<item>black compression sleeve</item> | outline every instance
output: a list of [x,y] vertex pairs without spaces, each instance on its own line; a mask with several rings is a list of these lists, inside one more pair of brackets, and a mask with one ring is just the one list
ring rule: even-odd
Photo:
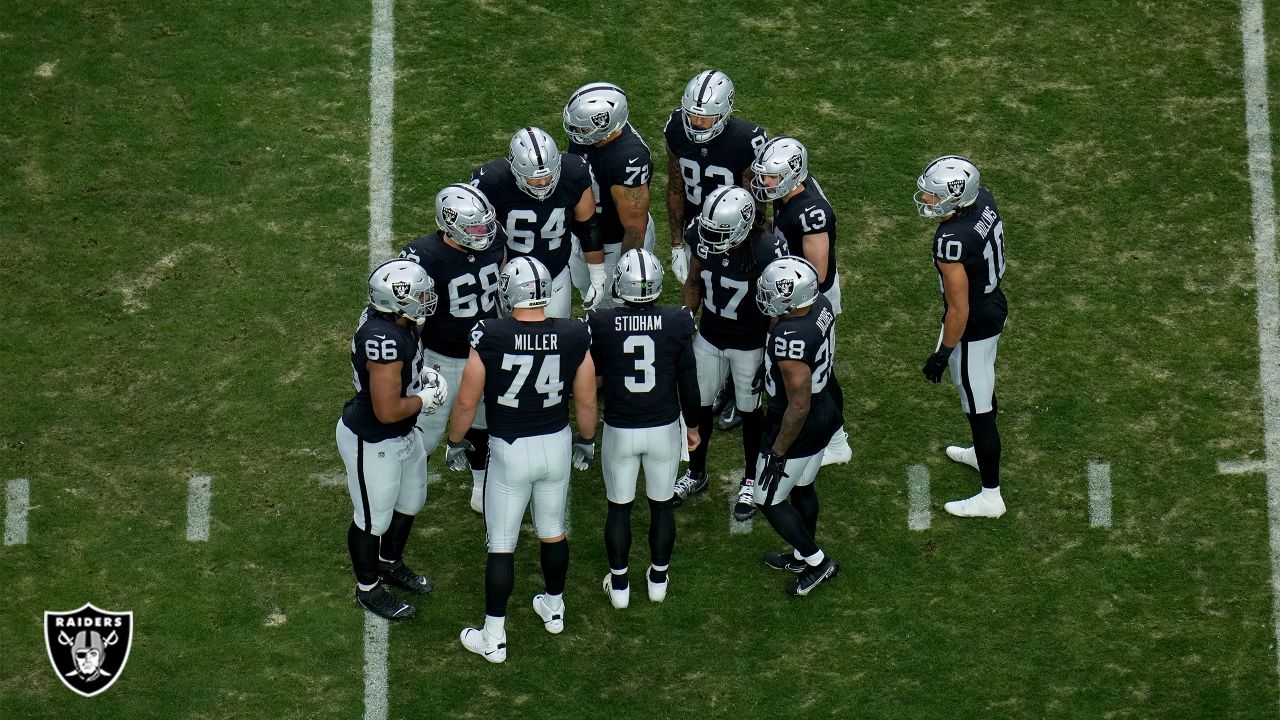
[[603,249],[601,231],[597,217],[593,214],[588,220],[582,221],[575,219],[571,222],[571,231],[578,237],[582,251],[587,252],[599,251]]

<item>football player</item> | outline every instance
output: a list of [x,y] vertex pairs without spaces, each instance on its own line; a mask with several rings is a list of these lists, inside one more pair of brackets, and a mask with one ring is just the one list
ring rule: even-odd
[[421,595],[431,591],[433,582],[406,566],[403,555],[413,522],[426,500],[426,454],[414,423],[421,413],[432,413],[444,402],[448,390],[435,371],[423,368],[417,324],[433,311],[437,301],[431,277],[416,263],[398,259],[379,264],[368,279],[368,301],[350,346],[355,395],[347,401],[336,427],[336,443],[345,466],[354,513],[347,540],[357,585],[355,598],[366,610],[389,620],[402,620],[415,616],[415,608],[388,593],[382,581]]
[[[563,113],[563,127],[570,140],[567,153],[585,158],[591,167],[604,254],[603,275],[591,275],[580,253],[575,253],[571,266],[574,270],[574,282],[585,295],[589,291],[585,285],[611,277],[621,252],[640,246],[652,252],[654,244],[654,227],[649,211],[649,185],[652,173],[652,162],[649,148],[628,121],[629,109],[627,97],[620,87],[607,83],[591,83],[577,89],[568,100]],[[617,302],[606,294],[603,307],[613,307]]]
[[[725,185],[749,186],[752,160],[767,140],[767,135],[761,127],[748,121],[731,117],[735,96],[733,83],[726,74],[718,70],[704,70],[696,75],[686,84],[679,107],[672,111],[664,129],[667,152],[668,177],[666,203],[672,247],[672,271],[681,284],[687,277],[690,248],[684,244],[684,231],[688,220],[697,217],[705,197],[717,187]],[[718,429],[727,430],[742,424],[732,400],[733,389],[731,378],[721,391],[717,410],[724,413],[717,421]],[[762,224],[765,219],[765,205],[757,204],[756,222]]]
[[960,517],[1001,517],[1007,509],[1000,492],[999,470],[1001,444],[996,422],[995,363],[998,343],[1009,310],[1001,285],[1006,266],[1003,224],[991,192],[980,184],[979,170],[964,157],[949,155],[931,161],[918,178],[915,199],[920,216],[939,221],[933,240],[933,260],[942,288],[944,311],[942,328],[936,348],[926,361],[922,371],[929,382],[938,383],[948,366],[970,426],[973,443],[972,447],[947,446],[947,457],[979,470],[982,489],[977,495],[943,504],[946,511]]
[[[639,472],[643,466],[650,514],[649,538],[651,563],[646,573],[649,599],[658,603],[665,599],[675,534],[672,500],[682,442],[690,451],[698,445],[697,415],[700,402],[693,338],[697,328],[688,307],[668,308],[654,305],[661,293],[664,270],[656,255],[639,247],[625,252],[616,266],[612,294],[624,303],[620,308],[590,311],[587,316],[592,338],[591,354],[603,384],[604,416],[601,463],[608,502],[604,539],[610,568],[602,586],[616,609],[629,605],[628,558],[632,539],[630,518]],[[687,430],[682,430],[680,420],[682,413]]]
[[769,323],[749,295],[761,272],[771,260],[787,255],[785,241],[774,233],[754,225],[755,205],[752,196],[740,186],[732,185],[717,188],[708,195],[699,216],[686,228],[685,241],[696,247],[683,290],[683,303],[689,308],[702,307],[701,320],[694,346],[702,405],[699,410],[698,429],[702,443],[692,452],[686,473],[676,484],[675,493],[677,506],[707,486],[706,458],[712,427],[713,410],[711,400],[729,375],[733,377],[734,401],[743,421],[744,474],[733,513],[737,520],[748,520],[755,512],[753,489],[763,419],[753,382],[761,365],[765,338]]
[[[498,231],[495,210],[483,192],[469,184],[446,185],[435,197],[435,213],[438,231],[415,239],[401,251],[400,257],[419,263],[433,279],[434,287],[441,288],[446,304],[428,315],[421,334],[425,365],[439,372],[450,388],[458,388],[469,351],[470,330],[476,322],[499,315],[496,295],[505,254],[503,246],[494,242]],[[482,512],[483,481],[488,455],[488,435],[483,408],[479,408],[466,437],[475,449],[466,455],[473,481],[470,505],[477,512]],[[440,412],[420,415],[417,424],[423,432],[423,443],[428,456],[435,451],[444,432],[453,402],[452,395]]]
[[[464,435],[482,398],[491,435],[490,462],[485,484],[484,508],[488,553],[485,574],[486,616],[482,627],[465,627],[459,636],[464,647],[496,664],[506,659],[505,614],[515,580],[513,556],[525,510],[531,502],[535,531],[541,541],[541,560],[546,592],[533,597],[533,607],[550,633],[561,633],[565,609],[563,597],[570,553],[564,527],[571,455],[582,469],[594,455],[594,438],[597,415],[595,367],[588,352],[590,341],[589,329],[583,320],[547,318],[544,311],[552,296],[552,279],[546,267],[530,256],[511,259],[503,270],[499,286],[511,316],[478,322],[471,334],[471,349],[451,416],[448,451],[450,463],[457,461],[471,448]],[[580,434],[570,437],[568,395],[572,394]]]
[[803,258],[790,256],[771,262],[758,279],[756,301],[764,314],[779,319],[769,331],[764,356],[764,388],[768,396],[765,436],[760,457],[755,499],[771,526],[792,546],[793,552],[766,553],[764,560],[769,567],[798,573],[785,587],[790,595],[805,595],[840,571],[838,565],[818,547],[815,536],[820,504],[813,484],[831,436],[843,423],[843,398],[835,373],[834,309],[820,291],[817,270]]
[[568,232],[580,243],[592,282],[583,291],[583,306],[592,307],[603,297],[606,278],[590,168],[583,158],[574,155],[562,156],[553,139],[539,127],[525,127],[517,131],[510,140],[508,158],[493,160],[476,169],[471,182],[487,196],[495,209],[498,223],[505,231],[509,256],[532,256],[544,264],[553,277],[553,295],[545,313],[551,317],[567,317],[571,314],[573,288],[568,267],[573,243]]
[[[768,141],[752,164],[751,191],[759,202],[772,202],[774,230],[786,240],[790,254],[808,260],[818,274],[820,291],[826,296],[836,314],[841,314],[840,282],[836,259],[837,221],[836,214],[817,180],[808,170],[807,149],[800,141],[789,137],[779,137]],[[823,465],[849,462],[852,454],[844,427],[833,435],[831,445],[824,453]]]

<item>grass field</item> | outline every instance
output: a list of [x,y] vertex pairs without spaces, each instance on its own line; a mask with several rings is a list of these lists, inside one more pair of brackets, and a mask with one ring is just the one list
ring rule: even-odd
[[[1218,460],[1262,460],[1263,446],[1238,4],[965,0],[949,7],[887,2],[570,4],[475,1],[396,3],[394,246],[432,228],[431,195],[504,150],[512,129],[534,122],[563,139],[558,116],[570,90],[592,79],[619,82],[632,98],[632,122],[661,159],[661,125],[693,73],[714,65],[736,80],[739,115],[802,139],[840,217],[844,297],[839,364],[855,461],[820,475],[822,544],[845,568],[840,580],[797,602],[758,558],[780,543],[762,519],[749,536],[728,534],[728,482],[681,508],[669,600],[616,612],[602,595],[604,506],[599,469],[574,474],[567,632],[548,636],[526,604],[542,584],[531,534],[518,552],[507,664],[493,667],[460,649],[457,631],[483,614],[483,528],[467,505],[469,478],[443,471],[416,526],[407,557],[438,583],[414,621],[391,629],[390,717],[1262,718],[1276,716],[1278,699],[1264,476],[1217,474]],[[15,2],[0,18],[0,379],[0,480],[31,480],[29,542],[0,548],[0,718],[349,718],[363,715],[363,613],[355,606],[344,536],[350,512],[332,429],[351,387],[347,344],[361,305],[368,255],[370,5],[366,2]],[[926,160],[953,151],[975,159],[1005,216],[1011,315],[998,363],[1007,516],[996,522],[956,521],[940,502],[973,493],[977,477],[940,452],[968,434],[952,387],[926,384],[918,370],[936,338],[940,302],[929,258],[931,230],[911,206],[914,178]],[[128,670],[106,694],[86,700],[61,687],[44,653],[41,614],[86,603],[136,613]],[[213,519],[207,544],[185,541],[187,477],[213,477]],[[1113,526],[1090,529],[1085,464],[1095,458],[1113,466]],[[922,462],[933,474],[933,527],[908,530],[906,468]],[[713,439],[712,464],[725,474],[741,464],[737,432]],[[653,212],[665,248],[664,172],[655,173]],[[637,510],[633,566],[643,566],[645,509]],[[1280,11],[1272,2],[1267,27],[1280,33]]]

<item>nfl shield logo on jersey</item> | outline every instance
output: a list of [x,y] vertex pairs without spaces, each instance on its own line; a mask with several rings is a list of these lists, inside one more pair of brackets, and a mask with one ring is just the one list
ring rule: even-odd
[[105,691],[118,679],[128,660],[132,639],[133,613],[101,610],[89,603],[76,610],[61,612],[46,611],[44,615],[46,649],[52,665],[59,678],[69,689],[85,697],[92,697]]

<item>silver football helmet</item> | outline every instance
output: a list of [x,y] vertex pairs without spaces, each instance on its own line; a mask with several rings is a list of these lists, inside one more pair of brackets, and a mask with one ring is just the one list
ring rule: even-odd
[[[807,159],[807,148],[799,141],[790,137],[778,137],[768,141],[760,150],[750,168],[754,175],[750,183],[752,193],[757,200],[765,202],[784,197],[808,178]],[[764,182],[765,177],[777,178],[777,184],[770,186]]]
[[368,298],[370,305],[379,311],[403,316],[420,323],[435,311],[438,297],[434,290],[434,282],[423,267],[416,262],[404,259],[393,259],[383,263],[373,270],[368,281]]
[[[706,143],[723,132],[729,120],[733,108],[734,98],[734,84],[726,74],[718,70],[706,70],[699,73],[686,84],[682,97],[682,116],[684,130],[689,139],[696,143]],[[708,129],[692,125],[691,116],[708,117],[714,119],[712,124]]]
[[751,230],[755,217],[755,205],[752,196],[744,189],[735,185],[725,185],[716,188],[706,196],[698,220],[698,230],[699,236],[710,252],[718,254],[727,252],[743,242]]
[[573,142],[584,145],[590,145],[603,140],[625,126],[628,120],[629,108],[627,97],[621,88],[609,83],[597,82],[582,86],[572,94],[563,111],[563,124],[565,132]]
[[770,317],[777,317],[793,310],[807,307],[816,301],[819,294],[819,286],[818,275],[813,265],[803,258],[795,256],[787,256],[773,260],[767,265],[757,280],[756,302],[763,314]]
[[497,233],[496,211],[481,190],[468,184],[455,183],[446,186],[435,196],[435,209],[436,221],[440,229],[461,246],[472,250],[483,251],[491,245]]
[[[914,197],[920,215],[929,218],[941,218],[973,203],[977,197],[980,186],[980,175],[976,166],[966,158],[954,155],[939,157],[929,163],[918,178],[917,183],[918,189]],[[936,197],[936,202],[926,202],[924,198],[925,193]]]
[[[560,178],[561,166],[561,154],[551,136],[542,129],[535,127],[525,127],[515,133],[510,142],[508,159],[518,187],[536,200],[544,200],[554,192]],[[538,185],[531,184],[530,180],[541,180],[550,178],[546,184]]]
[[538,308],[548,306],[552,292],[552,276],[544,264],[531,256],[518,256],[507,262],[501,273],[499,285],[505,307],[509,310],[517,308]]
[[661,263],[655,254],[643,248],[633,248],[622,255],[614,269],[613,294],[624,301],[635,303],[645,303],[654,301],[660,296],[664,271]]

